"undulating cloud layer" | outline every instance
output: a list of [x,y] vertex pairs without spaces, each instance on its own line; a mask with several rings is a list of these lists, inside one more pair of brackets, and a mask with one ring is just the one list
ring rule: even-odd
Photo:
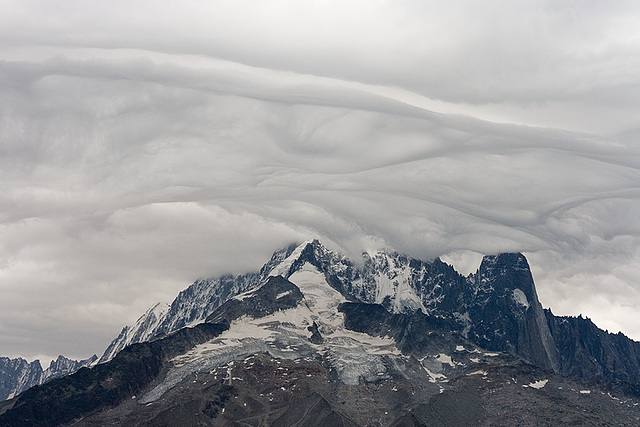
[[467,2],[367,1],[315,2],[237,1],[171,2],[0,1],[0,354],[47,359],[60,354],[81,358],[102,350],[121,328],[158,300],[168,301],[197,277],[256,270],[274,250],[291,242],[316,237],[355,256],[363,249],[385,246],[422,258],[442,256],[467,273],[476,269],[481,253],[525,251],[533,268],[541,300],[557,314],[586,314],[602,327],[640,339],[640,252],[640,6],[634,2]]

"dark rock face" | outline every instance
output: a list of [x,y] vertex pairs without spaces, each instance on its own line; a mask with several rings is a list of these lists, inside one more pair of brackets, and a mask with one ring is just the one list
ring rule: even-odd
[[487,416],[480,394],[476,388],[469,387],[452,389],[444,392],[431,398],[428,402],[417,405],[410,413],[420,423],[417,425],[435,425],[445,427],[467,426],[469,427],[482,425]]
[[545,310],[549,327],[556,343],[558,349],[559,363],[559,372],[565,375],[575,375],[586,378],[601,378],[618,380],[626,382],[639,382],[640,373],[640,343],[634,341],[622,334],[610,334],[596,327],[588,318],[576,317],[558,317],[553,315],[550,310]]
[[276,276],[268,278],[265,284],[240,299],[231,299],[224,303],[207,318],[205,322],[214,323],[224,321],[230,322],[244,315],[246,315],[256,318],[264,317],[277,311],[295,307],[304,297],[297,286],[280,276]]
[[376,304],[354,303],[347,302],[340,305],[338,310],[344,314],[345,326],[351,330],[366,333],[373,336],[389,337],[393,338],[398,348],[405,354],[421,355],[429,353],[450,352],[458,345],[470,344],[462,335],[457,324],[450,320],[431,317],[418,312],[410,314],[396,314],[390,313],[381,305]]
[[468,336],[471,340],[481,347],[493,350],[507,351],[543,368],[559,370],[555,345],[547,324],[543,309],[538,299],[530,269],[525,257],[521,254],[502,254],[494,256],[485,256],[477,272],[471,279],[474,286],[474,297],[467,311],[471,320]]
[[318,329],[318,324],[314,321],[312,325],[307,328],[308,331],[312,333],[310,337],[309,336],[309,341],[313,343],[314,344],[322,344],[324,340]]
[[[152,405],[143,405],[129,400],[119,407],[84,419],[74,425],[79,426],[125,425],[130,426],[165,426],[169,425],[192,426],[274,425],[339,426],[389,425],[396,416],[392,408],[411,408],[411,400],[404,392],[393,390],[409,383],[400,375],[397,382],[348,386],[334,379],[325,362],[319,359],[299,360],[276,359],[264,354],[257,354],[244,360],[190,377],[167,394],[162,401]],[[438,390],[433,384],[429,383],[424,372],[415,376],[413,395],[425,399]],[[178,415],[182,417],[178,425],[174,423]],[[229,377],[221,378],[226,372]]]

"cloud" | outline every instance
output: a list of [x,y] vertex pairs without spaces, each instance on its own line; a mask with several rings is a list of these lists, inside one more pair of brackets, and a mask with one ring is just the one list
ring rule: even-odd
[[637,114],[639,50],[638,4],[632,0],[604,6],[594,2],[554,2],[533,0],[509,4],[499,1],[418,2],[412,1],[352,1],[328,1],[302,5],[294,1],[218,1],[214,2],[194,1],[178,5],[170,1],[137,2],[135,6],[121,1],[98,5],[77,1],[51,3],[42,1],[20,2],[5,1],[1,36],[13,48],[48,45],[74,47],[82,46],[110,49],[132,48],[171,54],[192,54],[227,60],[263,68],[330,77],[371,84],[397,87],[428,97],[450,102],[483,106],[495,115],[528,121],[537,124],[613,133],[635,125]]
[[85,357],[103,349],[124,323],[131,322],[156,300],[168,300],[197,277],[258,269],[273,250],[294,241],[316,236],[354,255],[368,247],[386,245],[424,259],[442,256],[470,273],[480,254],[525,250],[534,270],[542,302],[559,314],[586,314],[605,327],[640,337],[640,330],[619,314],[632,312],[640,294],[634,278],[638,276],[640,166],[637,144],[639,35],[633,23],[635,4],[614,5],[525,2],[516,7],[502,3],[357,2],[305,4],[286,2],[193,2],[178,9],[170,2],[94,5],[83,2],[1,2],[0,21],[0,194],[0,345],[8,355]]

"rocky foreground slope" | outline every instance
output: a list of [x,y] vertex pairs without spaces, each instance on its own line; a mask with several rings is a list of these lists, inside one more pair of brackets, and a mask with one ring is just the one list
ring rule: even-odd
[[394,253],[363,254],[363,264],[357,264],[313,241],[277,252],[259,273],[210,282],[214,290],[198,282],[182,293],[170,308],[152,322],[139,321],[136,334],[152,340],[129,345],[106,362],[28,390],[16,398],[0,404],[0,425],[187,425],[300,425],[394,426],[525,425],[636,425],[640,424],[639,344],[621,335],[611,335],[596,328],[588,319],[558,317],[541,308],[526,259],[520,253],[486,256],[476,274],[464,278],[442,261],[425,262]]

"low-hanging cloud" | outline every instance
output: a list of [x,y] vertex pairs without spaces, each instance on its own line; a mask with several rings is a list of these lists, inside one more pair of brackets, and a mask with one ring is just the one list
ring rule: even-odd
[[[534,270],[542,302],[560,314],[587,314],[601,326],[640,338],[640,329],[626,318],[640,306],[638,250],[640,243],[640,160],[637,146],[638,76],[628,72],[640,57],[638,33],[629,26],[627,14],[615,7],[579,8],[581,23],[567,20],[574,12],[542,2],[525,3],[531,19],[509,6],[492,2],[480,12],[474,2],[449,8],[406,1],[395,5],[346,2],[339,16],[335,4],[304,6],[291,4],[230,2],[195,3],[173,15],[170,3],[154,2],[152,9],[132,8],[126,16],[81,2],[67,2],[58,11],[41,2],[5,2],[0,63],[0,277],[0,347],[6,356],[83,357],[102,350],[124,322],[131,322],[156,300],[169,300],[196,277],[256,270],[275,248],[316,236],[353,255],[370,246],[389,246],[423,259],[446,255],[468,273],[484,252],[525,251]],[[29,26],[33,16],[40,17],[38,30]],[[615,32],[600,19],[619,24]],[[333,31],[318,32],[323,24]],[[585,132],[574,131],[583,122]]]

